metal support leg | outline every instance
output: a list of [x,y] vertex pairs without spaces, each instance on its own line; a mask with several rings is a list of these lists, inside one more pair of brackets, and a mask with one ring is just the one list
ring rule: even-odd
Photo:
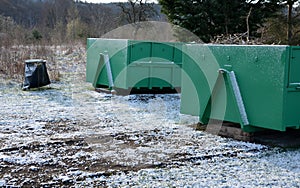
[[230,88],[234,96],[235,101],[238,108],[239,113],[241,121],[241,125],[244,126],[249,125],[249,123],[247,115],[244,104],[240,91],[237,81],[234,71],[229,71],[225,69],[219,69],[219,73],[225,75],[223,74],[227,74],[228,78],[229,78],[228,83],[229,81]]

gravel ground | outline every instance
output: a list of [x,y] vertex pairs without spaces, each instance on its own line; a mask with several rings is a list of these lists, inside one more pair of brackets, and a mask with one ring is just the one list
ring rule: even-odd
[[74,52],[65,58],[59,57],[61,65],[61,80],[41,89],[26,91],[20,90],[20,84],[7,80],[1,79],[0,88],[0,159],[0,186],[31,187],[198,187],[300,187],[300,148],[284,149],[237,141],[194,130],[190,125],[197,122],[197,118],[180,114],[180,94],[164,95],[145,95],[115,96],[95,92],[90,84],[84,81],[85,77],[84,63],[74,61]]

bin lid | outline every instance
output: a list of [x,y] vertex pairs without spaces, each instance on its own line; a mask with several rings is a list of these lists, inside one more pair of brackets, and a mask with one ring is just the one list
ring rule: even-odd
[[46,62],[46,60],[40,59],[28,59],[30,60],[25,60],[25,63],[40,63],[38,62],[42,63],[40,62]]

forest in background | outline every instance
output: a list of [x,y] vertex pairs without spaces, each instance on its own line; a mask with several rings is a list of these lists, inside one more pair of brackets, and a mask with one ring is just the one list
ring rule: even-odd
[[[129,23],[134,23],[144,21],[159,21],[168,22],[186,29],[198,36],[203,42],[222,43],[241,43],[241,41],[250,44],[254,43],[261,44],[283,44],[300,45],[300,15],[299,0],[219,0],[158,0],[159,4],[150,3],[150,0],[130,0],[126,3],[93,4],[78,0],[0,0],[0,46],[7,46],[17,44],[64,44],[76,41],[85,42],[86,38],[91,37],[99,37],[114,29]],[[187,40],[179,38],[182,42]]]
[[166,14],[170,22],[187,29],[202,39],[206,43],[211,42],[215,43],[238,44],[279,44],[300,45],[300,7],[299,9],[300,0],[158,0],[162,7],[162,11]]
[[131,7],[136,7],[136,4],[124,3],[94,4],[80,1],[66,0],[0,0],[0,45],[25,44],[36,43],[59,44],[77,41],[85,42],[87,37],[99,37],[108,32],[120,26],[130,23],[141,21],[167,21],[166,17],[160,13],[160,6],[152,3],[145,3],[142,7],[139,3],[139,8],[133,11]]

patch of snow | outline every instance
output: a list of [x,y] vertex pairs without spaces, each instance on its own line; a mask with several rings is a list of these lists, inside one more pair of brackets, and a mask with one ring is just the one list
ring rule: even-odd
[[3,187],[6,185],[6,181],[2,179],[0,179],[0,186]]

